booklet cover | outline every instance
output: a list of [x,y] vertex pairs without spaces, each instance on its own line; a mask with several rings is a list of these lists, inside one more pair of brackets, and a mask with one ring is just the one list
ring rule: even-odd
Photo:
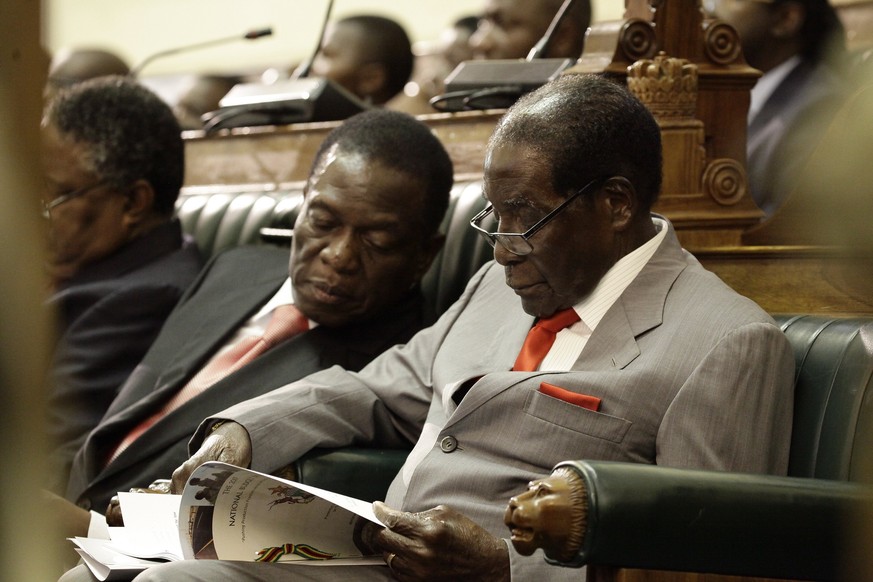
[[210,462],[201,466],[192,473],[181,496],[150,493],[119,493],[125,528],[110,528],[110,540],[94,540],[87,538],[71,538],[85,562],[99,580],[111,580],[144,569],[161,561],[184,559],[217,559],[245,561],[283,562],[301,565],[346,565],[383,564],[380,556],[365,556],[356,541],[356,533],[364,519],[382,525],[375,516],[370,503],[303,484],[223,463]]
[[365,557],[355,543],[354,534],[357,521],[362,518],[378,524],[370,503],[291,481],[222,463],[212,462],[201,466],[190,477],[182,496],[179,518],[179,532],[185,559],[214,559],[280,562],[314,562]]

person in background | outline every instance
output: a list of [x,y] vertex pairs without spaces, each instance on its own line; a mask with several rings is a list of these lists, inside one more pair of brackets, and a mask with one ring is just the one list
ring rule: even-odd
[[745,58],[750,65],[762,71],[763,75],[752,89],[748,120],[747,153],[747,170],[752,197],[768,218],[777,211],[796,187],[799,171],[815,147],[848,92],[848,84],[843,75],[845,60],[845,30],[832,6],[825,0],[776,0],[768,1],[736,0],[708,0],[706,8],[709,14],[732,25],[738,33]]
[[477,28],[479,19],[475,16],[467,16],[456,20],[441,33],[438,39],[429,44],[427,49],[416,52],[414,69],[410,80],[406,85],[403,91],[390,100],[385,106],[391,109],[414,114],[428,114],[436,111],[429,103],[432,98],[445,92],[444,80],[460,62],[472,59],[472,51],[468,40]]
[[183,130],[191,130],[202,129],[204,124],[201,118],[202,115],[218,109],[220,101],[232,87],[242,80],[237,76],[231,75],[204,74],[192,76],[188,81],[180,97],[172,106],[173,111],[177,118]]
[[[523,59],[545,33],[564,0],[486,0],[478,30],[469,38],[474,56],[481,59]],[[560,26],[556,29],[548,50],[542,56],[546,58],[579,58],[584,46],[585,36],[591,20],[591,8],[589,0],[579,0],[573,4]]]
[[405,345],[390,349],[356,374],[334,367],[224,411],[202,422],[190,444],[194,455],[172,477],[179,492],[193,469],[213,459],[266,471],[296,459],[314,447],[345,445],[393,447],[416,443],[375,514],[386,527],[365,526],[360,539],[389,566],[302,568],[283,564],[198,560],[156,565],[137,576],[137,582],[161,580],[580,580],[584,572],[554,569],[537,556],[520,556],[506,539],[503,518],[508,497],[564,459],[586,458],[727,471],[786,473],[792,420],[794,359],[791,346],[772,318],[750,300],[736,293],[682,249],[670,222],[650,212],[661,185],[661,129],[647,108],[620,85],[600,76],[565,75],[522,97],[499,122],[486,148],[483,191],[490,205],[470,222],[494,247],[494,258],[473,277],[462,297],[433,326],[418,333]]
[[46,106],[42,127],[42,154],[46,189],[43,200],[43,213],[48,222],[48,271],[54,285],[47,305],[57,312],[58,340],[52,361],[47,409],[49,434],[54,444],[50,474],[55,490],[64,490],[71,460],[90,430],[97,424],[129,375],[146,352],[165,320],[203,265],[194,241],[184,238],[179,222],[173,218],[174,205],[183,182],[184,150],[179,125],[169,107],[159,97],[127,77],[108,76],[81,82],[57,94]]
[[65,48],[57,51],[53,56],[50,63],[47,80],[43,95],[46,103],[60,90],[86,80],[103,76],[116,75],[123,76],[129,74],[129,66],[122,58],[113,52],[104,49],[94,48]]
[[324,44],[313,60],[310,76],[329,78],[368,104],[380,106],[402,91],[412,72],[413,56],[409,37],[401,25],[391,19],[374,15],[348,16],[329,25]]
[[[426,323],[420,280],[444,241],[438,229],[447,208],[454,170],[447,152],[428,127],[408,115],[376,108],[351,118],[330,133],[315,156],[295,228],[290,258],[286,249],[261,246],[234,248],[213,258],[172,314],[151,348],[75,457],[66,497],[80,507],[60,504],[69,521],[67,535],[85,535],[89,530],[89,509],[104,510],[115,492],[147,487],[154,480],[168,477],[187,457],[187,442],[204,417],[335,364],[356,371],[389,347],[407,340]],[[272,348],[256,356],[248,354],[230,362],[228,355],[269,328]],[[302,322],[281,334],[272,322],[288,310]],[[94,515],[94,532],[101,526],[102,516]],[[216,367],[228,360],[223,372]]]

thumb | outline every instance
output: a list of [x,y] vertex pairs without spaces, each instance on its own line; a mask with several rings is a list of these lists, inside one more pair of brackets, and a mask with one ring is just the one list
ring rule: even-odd
[[403,516],[403,512],[391,508],[381,501],[375,501],[373,504],[373,510],[375,515],[384,526],[391,529],[398,525],[401,521]]

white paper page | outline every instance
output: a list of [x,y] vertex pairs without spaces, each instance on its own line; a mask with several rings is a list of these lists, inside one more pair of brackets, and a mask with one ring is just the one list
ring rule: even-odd
[[117,528],[113,527],[109,528],[113,547],[120,552],[137,557],[160,558],[175,560],[182,559],[182,549],[178,531],[178,518],[181,495],[119,492],[119,499],[125,523],[124,527]]
[[69,539],[77,546],[76,550],[94,575],[99,580],[131,579],[136,573],[154,565],[154,561],[135,558],[115,551],[110,540],[106,540],[78,537]]
[[289,483],[293,483],[295,487],[313,494],[368,520],[381,526],[384,526],[375,515],[372,507],[372,503],[304,484],[291,481],[285,481]]

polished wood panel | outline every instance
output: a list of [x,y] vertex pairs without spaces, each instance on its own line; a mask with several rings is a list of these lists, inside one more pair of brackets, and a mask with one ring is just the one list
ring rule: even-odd
[[[315,154],[324,137],[341,122],[294,124],[280,127],[268,126],[222,130],[208,137],[201,131],[189,131],[184,134],[186,145],[186,186],[217,184],[252,184],[279,185],[284,183],[305,181]],[[502,111],[450,113],[436,113],[419,117],[430,126],[445,145],[452,159],[456,175],[482,174],[485,146]]]

